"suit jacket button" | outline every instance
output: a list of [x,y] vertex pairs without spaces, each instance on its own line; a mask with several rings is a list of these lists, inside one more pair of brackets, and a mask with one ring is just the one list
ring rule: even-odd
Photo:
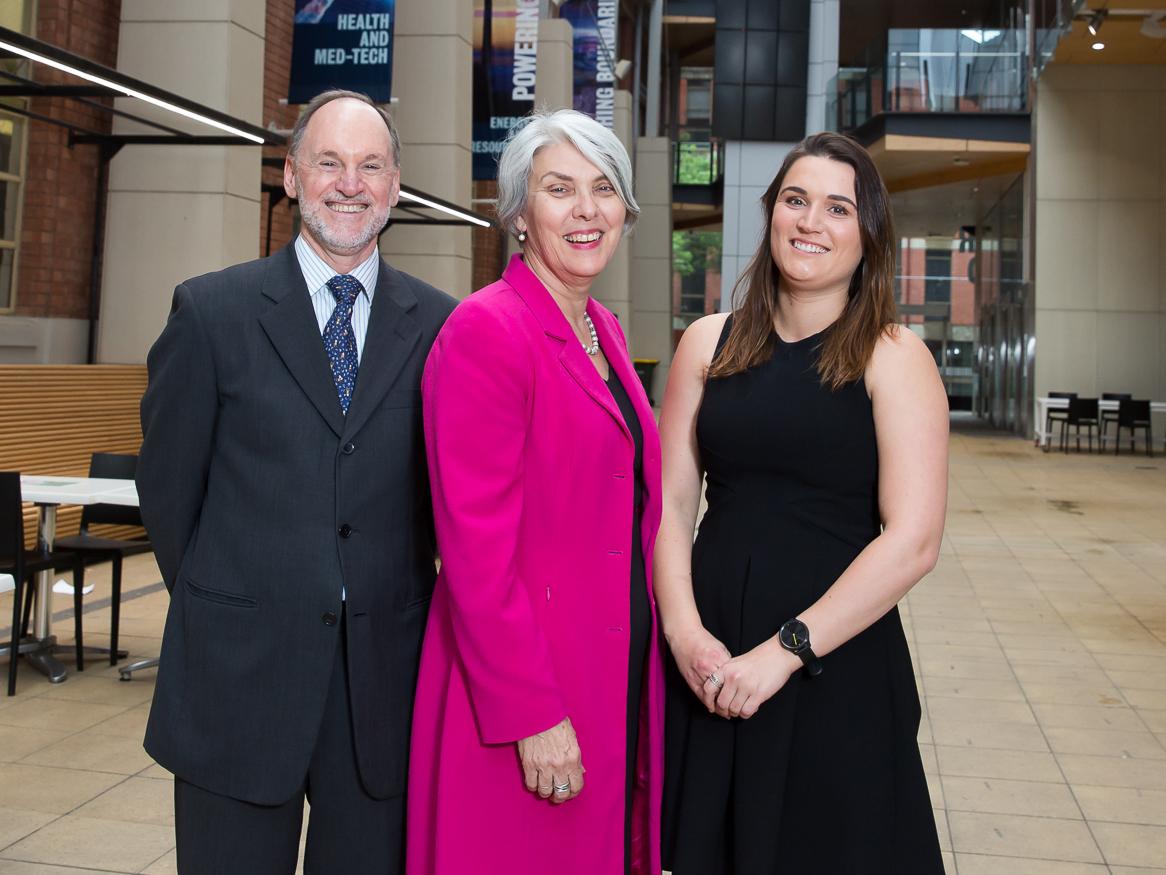
[[352,527],[346,523],[339,526],[338,533],[340,537],[345,539],[349,538],[352,532]]
[[335,626],[337,623],[337,617],[335,613],[331,612],[325,612],[322,617],[323,623],[327,626]]
[[342,452],[347,455],[351,454],[356,450],[355,444],[351,442],[347,442],[342,448]]

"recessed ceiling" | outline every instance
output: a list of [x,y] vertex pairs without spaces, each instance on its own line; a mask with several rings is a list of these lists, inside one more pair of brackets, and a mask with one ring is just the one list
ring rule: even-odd
[[914,238],[935,237],[951,239],[957,236],[961,227],[980,223],[1011,185],[1016,182],[1018,174],[1012,173],[893,193],[891,199],[896,238]]
[[[1148,13],[1156,11],[1166,12],[1166,0],[1130,0],[1129,5],[1101,0],[1090,0],[1086,7],[1090,10],[1108,9],[1108,14],[1096,36],[1090,34],[1085,19],[1074,20],[1070,33],[1063,37],[1056,49],[1053,60],[1059,64],[1104,64],[1143,65],[1166,64],[1166,39],[1155,39],[1141,34],[1141,27]],[[1093,42],[1101,42],[1106,47],[1102,50],[1091,49]],[[1166,18],[1161,22],[1166,28]]]

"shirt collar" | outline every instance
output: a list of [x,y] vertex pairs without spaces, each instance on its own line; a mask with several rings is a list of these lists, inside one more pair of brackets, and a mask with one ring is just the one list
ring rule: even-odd
[[[295,252],[310,295],[314,295],[326,286],[327,281],[338,273],[320,257],[305,239],[302,233],[295,240]],[[370,303],[374,295],[379,272],[380,259],[378,250],[374,248],[373,252],[349,274],[360,282]]]

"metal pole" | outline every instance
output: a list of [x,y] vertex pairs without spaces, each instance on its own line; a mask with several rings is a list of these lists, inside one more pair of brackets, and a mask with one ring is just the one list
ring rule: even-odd
[[641,91],[642,83],[641,68],[643,52],[642,48],[643,36],[643,6],[636,8],[635,19],[633,69],[633,100],[632,104],[633,122],[633,141],[638,139],[643,133],[643,117],[641,105]]
[[102,287],[103,256],[108,188],[109,163],[119,150],[121,145],[112,145],[102,144],[99,148],[99,162],[97,186],[95,201],[91,258],[91,273],[88,315],[87,364],[94,364],[96,360],[96,339],[97,325],[100,315],[100,303]]
[[644,137],[660,137],[660,94],[663,21],[663,0],[652,0],[649,23],[647,70],[647,95],[645,115]]

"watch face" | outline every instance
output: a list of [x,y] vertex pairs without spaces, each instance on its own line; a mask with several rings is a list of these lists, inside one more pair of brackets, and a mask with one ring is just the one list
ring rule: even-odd
[[796,619],[786,622],[779,631],[779,638],[783,646],[795,653],[809,647],[809,634],[807,626],[801,621]]

